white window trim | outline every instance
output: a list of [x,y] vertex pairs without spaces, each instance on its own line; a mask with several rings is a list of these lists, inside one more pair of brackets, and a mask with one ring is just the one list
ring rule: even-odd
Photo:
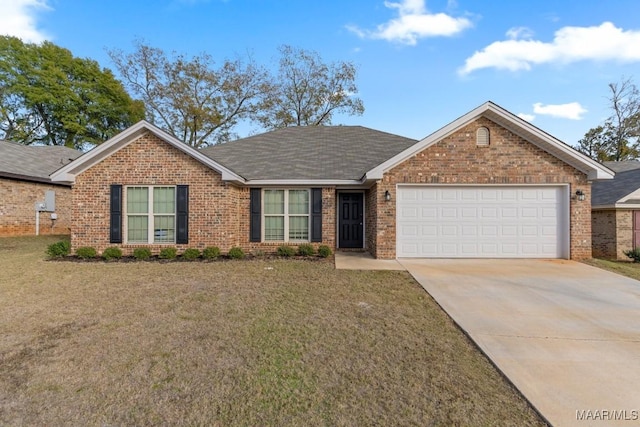
[[[310,242],[311,234],[311,190],[307,188],[263,188],[261,192],[261,242],[266,243],[306,243]],[[289,214],[289,190],[298,191],[303,190],[307,192],[309,205],[307,214]],[[284,214],[265,214],[265,210],[264,206],[265,202],[265,191],[284,191]],[[265,217],[284,217],[284,240],[265,240]],[[307,225],[308,229],[307,231],[308,239],[289,239],[289,217],[308,217]]]
[[[156,214],[152,212],[153,208],[153,200],[154,188],[173,188],[175,197],[177,194],[177,187],[174,185],[129,185],[125,187],[122,204],[123,212],[123,230],[125,244],[134,245],[175,245],[177,230],[176,218],[177,216],[177,199],[174,203],[176,210],[171,214],[157,214],[159,216],[173,216],[174,232],[174,237],[172,242],[155,242],[155,224],[154,222]],[[127,210],[127,202],[128,190],[131,188],[147,188],[148,194],[148,211],[145,213],[139,213],[129,214]],[[147,240],[146,242],[133,242],[129,241],[128,230],[128,220],[130,215],[133,216],[146,216],[148,221]]]

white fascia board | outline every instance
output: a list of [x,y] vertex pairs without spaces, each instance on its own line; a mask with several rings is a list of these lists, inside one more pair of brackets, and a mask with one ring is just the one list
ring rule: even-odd
[[640,188],[639,188],[628,194],[616,201],[616,206],[621,203],[623,203],[630,199],[640,199]]
[[245,185],[254,187],[271,186],[305,186],[309,187],[318,186],[363,186],[364,182],[359,180],[312,180],[280,179],[282,180],[265,179],[263,180],[253,180],[245,181]]
[[147,131],[149,132],[212,169],[220,173],[224,181],[230,181],[240,183],[244,183],[246,180],[229,169],[221,165],[192,147],[172,136],[155,126],[143,120],[79,157],[75,160],[56,171],[51,176],[51,181],[66,181],[75,182],[75,176],[93,166],[107,157],[125,147]]

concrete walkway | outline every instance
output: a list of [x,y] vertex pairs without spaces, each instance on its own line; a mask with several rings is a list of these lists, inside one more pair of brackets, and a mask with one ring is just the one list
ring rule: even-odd
[[576,262],[561,260],[418,260],[400,259],[401,263],[553,426],[640,426],[640,282]]
[[407,270],[396,260],[384,260],[376,259],[370,254],[366,252],[347,252],[335,251],[335,269],[360,270]]

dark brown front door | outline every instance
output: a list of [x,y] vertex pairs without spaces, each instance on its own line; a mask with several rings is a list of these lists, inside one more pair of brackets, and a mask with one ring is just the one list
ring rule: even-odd
[[640,248],[640,210],[637,210],[633,211],[633,248],[636,249]]
[[339,193],[339,245],[340,248],[363,248],[363,193]]

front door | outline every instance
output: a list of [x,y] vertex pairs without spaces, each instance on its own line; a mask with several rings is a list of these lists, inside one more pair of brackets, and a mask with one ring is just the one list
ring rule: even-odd
[[338,244],[339,248],[363,248],[363,193],[339,193],[339,222],[338,226],[339,230],[339,240]]

